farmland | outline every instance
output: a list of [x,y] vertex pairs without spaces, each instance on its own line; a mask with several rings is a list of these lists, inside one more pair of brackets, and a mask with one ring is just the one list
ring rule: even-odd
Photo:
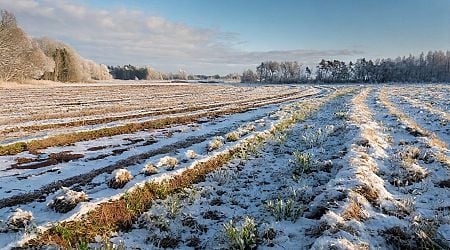
[[351,249],[448,248],[450,240],[450,164],[449,85],[266,85],[152,84],[144,81],[138,84],[81,84],[19,88],[0,88],[1,105],[0,114],[0,247],[39,247],[50,245],[65,247],[123,247],[140,249],[157,248],[278,248]]

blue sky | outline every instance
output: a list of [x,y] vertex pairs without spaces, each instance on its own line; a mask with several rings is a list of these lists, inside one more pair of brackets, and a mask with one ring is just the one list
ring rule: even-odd
[[90,2],[100,8],[125,7],[143,10],[149,13],[161,15],[171,20],[183,22],[193,26],[217,28],[223,31],[238,33],[243,43],[238,46],[243,49],[253,51],[287,49],[331,49],[354,48],[365,50],[368,54],[384,56],[388,55],[393,56],[433,49],[450,49],[450,0],[444,0],[338,0],[268,0],[246,1],[238,0],[216,1],[206,0],[178,1],[174,0],[126,1],[95,0]]
[[[323,57],[351,60],[362,57],[373,58],[404,56],[430,50],[450,50],[450,0],[323,0],[319,1],[307,0],[280,0],[276,1],[264,0],[229,0],[225,1],[203,0],[149,0],[145,1],[93,0],[72,1],[68,0],[27,0],[37,3],[36,8],[49,7],[48,13],[31,14],[32,9],[28,8],[29,13],[19,3],[26,0],[16,0],[15,4],[5,0],[0,0],[0,7],[2,2],[17,10],[19,22],[23,23],[24,29],[34,36],[48,35],[69,43],[85,57],[109,64],[148,64],[166,71],[173,71],[181,68],[195,73],[230,72],[251,68],[261,60],[276,59],[297,60],[306,64],[311,64]],[[92,18],[98,25],[87,25],[82,21],[98,12],[106,12],[99,18]],[[139,27],[134,35],[119,25],[124,23],[132,24]],[[52,8],[68,13],[64,16],[51,12]],[[95,39],[85,34],[98,34],[106,39]],[[86,13],[73,11],[77,7],[86,9]],[[69,28],[76,31],[77,36],[66,32]],[[103,24],[108,17],[112,20],[109,26]],[[114,33],[123,31],[128,36],[118,36]],[[127,47],[134,42],[140,47],[136,48]],[[152,34],[146,38],[137,32]],[[102,49],[97,49],[102,40],[105,45]],[[60,22],[50,23],[50,18]],[[69,18],[74,12],[78,15]],[[120,54],[115,57],[113,51]],[[111,27],[108,32],[105,27]]]

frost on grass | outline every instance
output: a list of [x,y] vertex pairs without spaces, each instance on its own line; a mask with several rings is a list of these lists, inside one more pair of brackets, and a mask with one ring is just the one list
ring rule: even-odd
[[278,199],[275,201],[270,200],[266,202],[266,206],[268,211],[274,216],[277,221],[285,220],[289,220],[293,222],[297,221],[297,220],[301,215],[303,211],[303,207],[301,203],[297,202],[290,198],[286,200],[280,199]]
[[329,236],[326,236],[322,237],[316,241],[314,243],[311,249],[344,249],[348,250],[359,249],[369,249],[369,247],[366,243],[362,242],[358,243],[360,244],[355,244],[344,238],[338,238],[340,239],[333,238]]
[[234,222],[232,221],[224,224],[225,233],[228,239],[230,249],[252,249],[256,248],[257,242],[257,234],[258,236],[256,225],[254,219],[249,217],[245,217],[244,221],[240,227],[236,226]]
[[407,146],[394,155],[393,160],[394,164],[400,166],[399,171],[393,174],[393,180],[390,182],[396,186],[407,186],[417,182],[421,181],[426,178],[429,174],[428,170],[422,167],[418,163],[418,159],[428,159],[429,153],[421,154],[420,149],[417,147]]
[[263,119],[258,119],[260,120],[256,120],[255,123],[260,127],[264,127],[266,125],[266,121]]
[[397,249],[448,249],[448,239],[445,238],[439,230],[440,226],[438,221],[433,219],[426,219],[419,215],[414,215],[409,218],[408,225],[404,227],[397,225],[384,230],[381,233],[385,238],[388,243],[389,243]]
[[256,131],[256,127],[255,124],[251,123],[248,124],[244,126],[239,129],[239,134],[242,136],[250,133],[251,132]]
[[210,181],[216,182],[220,185],[223,185],[228,183],[233,180],[236,176],[236,175],[234,172],[222,169],[220,169],[208,175],[207,179],[212,180]]
[[122,188],[131,180],[133,179],[133,177],[131,173],[128,170],[124,169],[120,169],[116,170],[112,173],[110,178],[108,182],[108,186],[115,189]]
[[197,153],[193,150],[187,150],[185,154],[186,157],[190,159],[195,159],[197,157]]
[[232,142],[239,140],[240,136],[239,132],[235,131],[234,131],[232,132],[231,132],[227,134],[226,135],[225,137],[227,141]]
[[62,188],[59,193],[54,200],[49,203],[48,206],[57,212],[62,213],[66,213],[70,211],[76,207],[78,203],[85,201],[89,200],[88,199],[87,195],[83,192],[79,192],[68,189],[70,188],[63,187]]
[[222,137],[215,137],[213,140],[208,143],[208,151],[210,152],[215,150],[223,146],[223,142],[224,138]]
[[178,160],[176,158],[168,156],[164,156],[166,157],[161,158],[158,163],[157,165],[158,169],[160,167],[165,167],[170,170],[174,169],[178,164]]
[[157,173],[158,171],[156,167],[151,163],[147,163],[149,164],[146,164],[142,170],[142,174],[143,173],[147,176],[153,175]]
[[293,153],[294,159],[293,158],[290,162],[294,163],[294,171],[293,171],[295,175],[300,175],[306,173],[311,173],[313,169],[314,164],[313,155],[309,153],[305,153],[298,151],[294,151]]
[[30,225],[32,221],[34,218],[31,212],[27,211],[23,211],[22,209],[18,208],[17,208],[13,214],[8,218],[7,223],[7,229],[14,231],[18,231],[19,230],[24,229],[29,225]]

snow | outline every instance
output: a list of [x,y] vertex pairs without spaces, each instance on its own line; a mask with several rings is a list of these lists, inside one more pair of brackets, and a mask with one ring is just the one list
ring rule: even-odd
[[[278,110],[281,104],[271,104],[266,106],[243,113],[234,114],[194,126],[190,125],[161,130],[151,131],[150,138],[154,138],[159,133],[172,130],[181,132],[170,133],[172,137],[163,137],[164,139],[147,146],[141,146],[137,143],[127,151],[117,156],[113,156],[94,161],[62,163],[58,165],[59,171],[42,174],[39,174],[46,169],[31,170],[24,173],[32,178],[22,181],[27,185],[18,184],[15,176],[3,176],[3,180],[11,180],[11,183],[5,182],[4,187],[10,190],[2,190],[5,198],[18,193],[23,193],[41,186],[56,180],[65,178],[83,173],[87,173],[103,165],[116,162],[122,159],[150,151],[182,141],[201,136],[206,136],[210,134],[224,134],[231,130],[236,128],[243,124],[254,131],[252,125],[245,125],[249,121],[265,119],[270,114]],[[46,201],[38,201],[18,206],[32,211],[37,215],[36,222],[39,230],[45,229],[53,222],[75,219],[94,208],[98,203],[116,199],[125,191],[149,180],[145,175],[141,174],[146,163],[157,162],[160,158],[168,156],[183,159],[183,166],[179,166],[173,170],[167,169],[155,175],[151,176],[151,180],[158,180],[176,174],[199,161],[215,156],[216,152],[206,152],[208,140],[187,147],[182,151],[178,150],[165,155],[153,155],[144,162],[130,166],[126,169],[134,176],[132,180],[119,189],[111,189],[106,186],[110,175],[106,174],[99,175],[88,185],[82,188],[90,198],[90,202],[83,202],[70,212],[63,214],[58,214],[44,206],[44,202],[48,203],[55,198],[55,194],[50,194],[43,199]],[[74,146],[64,147],[64,150],[69,150],[75,153],[81,153],[93,156],[112,150],[108,147],[97,152],[90,152],[87,148],[108,145],[122,145],[130,135],[122,135],[109,138],[103,138],[93,141],[76,143]],[[196,160],[185,159],[184,150],[192,150],[199,153]],[[138,138],[142,136],[149,138],[148,132],[144,131],[133,134],[131,137]],[[257,129],[262,131],[271,127],[272,122],[264,122],[265,126],[261,126]],[[2,215],[6,216],[11,208],[2,208],[0,212],[0,221]],[[49,148],[42,151],[48,154],[60,150],[59,148]],[[230,144],[222,150],[226,150],[238,142]],[[284,104],[288,105],[294,101],[289,101]],[[20,186],[16,190],[15,185]],[[182,129],[191,127],[193,129]],[[248,133],[247,137],[253,135]]]
[[[284,198],[293,197],[297,203],[309,192],[311,197],[321,190],[314,191],[309,183],[322,182],[327,178],[332,177],[330,173],[318,172],[322,174],[312,180],[308,178],[297,181],[292,178],[292,167],[289,162],[293,158],[289,152],[292,147],[290,144],[301,145],[301,135],[305,129],[303,123],[295,126],[289,134],[289,138],[285,145],[279,143],[274,139],[260,148],[257,153],[250,155],[248,160],[238,159],[233,160],[223,168],[209,175],[204,182],[195,185],[172,198],[156,201],[150,210],[143,214],[136,224],[134,229],[128,233],[120,232],[110,240],[115,243],[124,242],[126,246],[138,248],[147,248],[151,245],[158,245],[163,238],[170,237],[183,240],[185,244],[194,244],[190,240],[193,236],[198,237],[202,248],[227,248],[226,238],[223,231],[223,224],[233,220],[237,222],[243,221],[246,215],[256,219],[260,233],[273,228],[277,235],[275,239],[266,242],[278,248],[301,248],[312,243],[312,239],[306,240],[302,238],[306,229],[316,224],[313,219],[301,218],[295,222],[287,221],[277,221],[270,214],[265,206],[265,201],[274,200],[280,197]],[[336,101],[322,108],[324,112],[304,122],[317,127],[324,127],[333,119],[332,112],[338,107],[343,107]],[[178,202],[179,211],[173,216],[166,217],[173,209],[174,200]],[[324,145],[325,148],[330,143],[338,143],[339,137]],[[178,248],[189,248],[181,242]],[[332,152],[321,153],[328,158]],[[339,124],[334,123],[335,127],[339,127]]]
[[85,192],[78,192],[65,187],[62,187],[62,188],[59,193],[56,193],[56,195],[55,199],[51,201],[48,205],[48,206],[58,212],[64,213],[69,211],[73,209],[78,203],[89,200]]
[[[76,161],[58,164],[59,173],[51,172],[41,174],[54,166],[42,169],[21,171],[11,170],[2,171],[0,193],[2,198],[30,191],[54,180],[62,180],[81,173],[85,173],[127,158],[202,136],[203,140],[152,155],[125,168],[134,178],[119,189],[108,188],[106,184],[111,175],[103,172],[86,185],[70,187],[89,195],[90,200],[81,203],[66,214],[57,213],[44,205],[59,197],[62,193],[50,193],[41,200],[18,206],[0,209],[0,220],[5,221],[17,209],[32,212],[37,229],[31,232],[9,232],[0,234],[0,247],[18,245],[38,231],[49,227],[54,222],[79,219],[102,202],[118,199],[124,193],[150,181],[163,181],[217,155],[244,144],[259,134],[267,140],[264,144],[248,148],[248,152],[234,159],[218,170],[208,175],[205,180],[163,200],[156,200],[150,209],[140,216],[130,231],[111,233],[111,242],[133,248],[145,249],[162,247],[168,240],[181,249],[205,248],[226,249],[230,247],[223,225],[232,221],[238,226],[247,218],[254,219],[259,239],[258,248],[311,249],[394,249],[401,241],[392,241],[392,229],[399,228],[414,245],[421,235],[436,231],[435,240],[441,244],[449,246],[450,223],[449,219],[450,193],[443,182],[450,180],[449,166],[437,158],[438,153],[449,156],[448,146],[430,146],[431,137],[424,135],[413,135],[407,129],[407,123],[415,122],[420,127],[436,134],[437,138],[450,144],[446,125],[439,124],[446,113],[447,90],[429,88],[395,86],[360,88],[356,92],[339,96],[325,104],[307,118],[284,131],[273,133],[276,124],[308,105],[319,105],[322,99],[316,97],[299,103],[292,101],[282,104],[270,105],[243,113],[189,125],[162,130],[148,131],[78,143],[73,146],[43,150],[44,154],[65,150],[85,154],[88,159],[119,149],[128,148],[122,154],[92,161]],[[302,211],[298,219],[276,217],[273,207],[278,200],[284,209],[289,202]],[[405,121],[390,112],[379,96],[386,92],[398,110],[404,113],[409,120]],[[146,146],[142,141],[126,147],[129,138],[157,139],[155,143]],[[0,157],[1,163],[10,164],[17,156],[30,157],[26,152],[13,157]],[[432,99],[434,91],[438,93],[431,109],[418,104]],[[230,133],[240,134],[237,141],[216,138]],[[142,171],[158,164],[157,173],[147,176]],[[29,179],[21,181],[11,174],[30,175]],[[89,152],[89,147],[118,145]],[[310,161],[297,161],[300,155],[310,155]],[[211,148],[209,144],[219,140],[223,145]],[[421,95],[401,91],[405,88],[411,88]],[[93,243],[90,247],[99,247],[102,243]],[[171,159],[176,159],[178,164],[170,164]],[[272,209],[266,206],[272,200]],[[406,154],[413,149],[415,154]]]
[[197,153],[193,150],[187,150],[185,154],[186,157],[190,159],[195,159],[197,157]]
[[108,186],[112,188],[121,188],[127,183],[131,180],[133,179],[133,174],[132,176],[131,172],[126,169],[117,169],[112,172],[109,180],[108,181]]
[[142,171],[142,173],[143,173],[148,176],[151,175],[155,174],[159,171],[158,170],[152,163],[147,163],[144,167]]
[[159,168],[160,167],[165,167],[169,169],[172,169],[176,167],[177,164],[178,166],[178,162],[177,158],[172,157],[168,156],[164,156],[166,157],[161,158],[158,162],[156,166]]
[[33,214],[29,211],[25,211],[21,210],[23,209],[17,208],[14,212],[8,219],[6,223],[8,229],[11,230],[16,231],[22,229],[23,229],[28,225],[29,225],[34,218],[33,219]]

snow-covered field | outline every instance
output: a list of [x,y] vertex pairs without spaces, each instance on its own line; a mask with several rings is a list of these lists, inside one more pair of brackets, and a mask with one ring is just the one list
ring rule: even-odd
[[[450,162],[449,87],[444,85],[326,86],[299,86],[275,85],[255,87],[234,85],[117,85],[84,85],[27,89],[0,89],[0,96],[11,101],[1,103],[0,121],[0,249],[19,246],[34,247],[57,244],[63,247],[104,247],[140,249],[178,248],[183,249],[250,249],[254,248],[299,249],[379,249],[450,248]],[[114,215],[104,212],[111,206],[116,206]],[[195,173],[195,178],[185,177]]]

